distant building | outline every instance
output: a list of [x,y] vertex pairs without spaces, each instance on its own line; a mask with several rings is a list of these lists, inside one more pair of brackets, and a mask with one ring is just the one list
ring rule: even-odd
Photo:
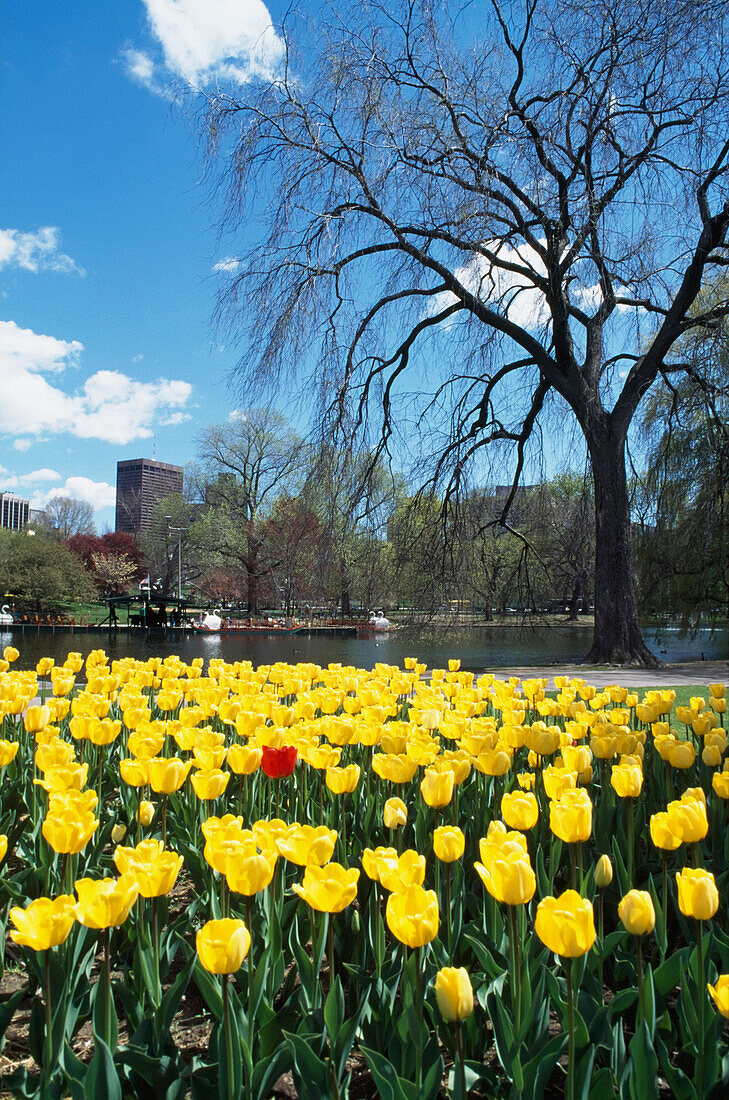
[[174,493],[182,493],[184,467],[142,458],[117,462],[116,509],[115,531],[136,535],[150,527],[153,507],[162,499]]
[[0,492],[0,527],[13,530],[22,530],[29,520],[30,514],[30,501],[10,493]]

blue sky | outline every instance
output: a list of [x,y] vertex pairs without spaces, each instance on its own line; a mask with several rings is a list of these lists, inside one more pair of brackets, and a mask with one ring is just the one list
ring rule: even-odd
[[185,464],[194,457],[196,435],[209,423],[226,420],[235,403],[226,382],[237,355],[219,344],[211,322],[217,284],[215,266],[228,255],[214,228],[215,212],[200,181],[202,168],[194,126],[171,101],[170,88],[185,80],[197,86],[270,70],[281,44],[271,25],[282,12],[257,0],[128,0],[110,5],[86,0],[60,5],[54,0],[5,0],[2,17],[0,144],[5,168],[0,176],[0,488],[21,493],[39,507],[57,491],[86,499],[95,507],[99,531],[112,526],[116,460],[156,454],[159,460]]

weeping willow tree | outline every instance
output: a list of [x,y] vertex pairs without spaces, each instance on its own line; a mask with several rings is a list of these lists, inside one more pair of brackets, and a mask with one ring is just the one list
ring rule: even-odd
[[681,380],[686,368],[671,352],[692,331],[703,332],[729,311],[727,296],[697,310],[699,288],[726,264],[729,220],[729,56],[726,39],[727,0],[493,0],[476,8],[421,0],[341,1],[306,40],[306,21],[292,16],[284,31],[286,60],[272,79],[210,96],[206,122],[224,212],[223,227],[241,238],[219,314],[241,346],[240,379],[277,392],[301,380],[318,393],[326,437],[364,438],[373,455],[398,455],[408,439],[442,499],[452,502],[484,469],[485,456],[511,448],[512,487],[495,522],[507,530],[519,482],[563,410],[581,435],[594,481],[595,557],[595,629],[590,661],[658,663],[644,644],[638,620],[626,459],[627,436],[643,397],[658,379]]
[[[706,330],[695,332],[683,345],[685,374],[675,382],[666,379],[650,393],[640,422],[648,446],[645,483],[646,519],[639,542],[641,598],[646,608],[680,615],[685,625],[695,626],[705,614],[729,616],[729,324],[724,321]],[[699,302],[703,308],[726,293],[725,279],[715,287],[704,289]]]

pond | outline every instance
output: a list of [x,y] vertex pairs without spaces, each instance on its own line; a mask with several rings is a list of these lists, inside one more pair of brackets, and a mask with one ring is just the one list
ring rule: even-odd
[[[506,626],[479,628],[447,628],[410,631],[364,637],[308,635],[273,635],[260,637],[221,635],[203,635],[169,631],[167,635],[124,630],[75,633],[65,630],[47,631],[0,629],[0,653],[6,645],[14,645],[22,654],[15,668],[34,668],[39,658],[46,655],[61,663],[71,649],[86,654],[93,649],[103,648],[111,659],[131,656],[143,660],[151,656],[176,654],[189,663],[194,657],[221,658],[228,662],[248,660],[256,666],[281,661],[293,663],[312,662],[323,666],[335,662],[370,669],[377,663],[401,664],[405,656],[416,656],[430,667],[444,667],[449,657],[460,657],[464,668],[477,670],[568,663],[581,659],[590,647],[592,632],[589,626],[562,625],[558,626]],[[646,642],[665,662],[726,659],[729,655],[729,628],[712,629],[706,627],[688,635],[677,628],[645,629]]]

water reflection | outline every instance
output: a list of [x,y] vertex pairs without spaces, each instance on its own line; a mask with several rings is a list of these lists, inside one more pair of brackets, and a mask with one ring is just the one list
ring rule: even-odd
[[[111,659],[130,656],[141,659],[178,654],[183,660],[221,658],[229,662],[248,660],[256,666],[276,662],[312,662],[322,665],[336,662],[372,669],[376,663],[401,664],[404,656],[417,656],[431,667],[443,667],[449,657],[460,656],[464,668],[477,669],[515,666],[524,668],[545,663],[566,663],[578,660],[588,651],[593,633],[589,627],[566,625],[553,627],[520,626],[408,631],[359,638],[315,635],[274,635],[261,637],[221,635],[196,635],[170,630],[166,634],[119,631],[88,633],[6,630],[0,631],[0,649],[13,644],[22,654],[14,668],[34,668],[39,658],[48,654],[61,663],[68,651],[75,650],[86,656],[92,649],[103,648]],[[677,628],[644,631],[647,644],[666,661],[707,660],[726,659],[729,655],[729,629],[703,629],[688,635]]]

